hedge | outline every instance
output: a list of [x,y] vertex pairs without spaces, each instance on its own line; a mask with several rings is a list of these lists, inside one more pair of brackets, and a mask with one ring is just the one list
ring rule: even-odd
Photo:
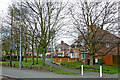
[[113,64],[116,65],[120,65],[120,54],[119,56],[117,55],[113,55]]
[[[2,56],[2,61],[10,60],[10,55],[5,55],[7,56]],[[16,61],[17,59],[17,55],[12,55],[12,60]],[[22,62],[24,58],[24,57],[23,55],[22,58]],[[18,56],[18,60],[19,58],[21,56]]]

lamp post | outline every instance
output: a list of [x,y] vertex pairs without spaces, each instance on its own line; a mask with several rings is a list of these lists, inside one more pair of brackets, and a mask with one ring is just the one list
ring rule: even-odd
[[10,35],[11,33],[10,40],[11,40],[10,43],[10,65],[12,68],[12,33],[13,21],[13,8],[11,11],[11,31]]
[[21,6],[20,11],[20,64],[19,68],[21,71],[21,62],[22,64],[21,59],[22,54],[21,51],[21,33],[22,21],[22,0],[21,1],[21,5],[20,8]]

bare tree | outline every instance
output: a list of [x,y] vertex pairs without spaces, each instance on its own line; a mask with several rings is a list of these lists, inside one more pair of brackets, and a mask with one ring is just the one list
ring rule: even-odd
[[25,2],[25,6],[27,5],[28,8],[29,6],[29,10],[30,8],[36,17],[35,21],[37,22],[37,27],[39,34],[37,37],[40,37],[40,43],[44,49],[43,52],[43,66],[45,66],[45,54],[47,47],[52,40],[53,39],[52,36],[53,38],[52,34],[53,35],[61,28],[63,24],[61,26],[61,22],[60,20],[64,18],[63,14],[62,16],[61,13],[64,8],[66,6],[61,3],[63,2],[54,2],[46,0],[44,1],[37,0],[39,1],[35,0],[33,2],[31,1],[27,1]]
[[104,31],[104,29],[108,28],[114,25],[117,21],[117,15],[116,17],[117,12],[117,8],[116,6],[117,2],[113,1],[114,2],[103,2],[105,1],[99,2],[89,2],[86,0],[85,1],[81,1],[75,4],[74,5],[76,6],[71,5],[73,6],[69,9],[70,11],[70,13],[72,17],[72,20],[74,28],[76,28],[80,33],[81,38],[85,41],[85,44],[89,52],[90,58],[90,64],[91,68],[93,66],[93,62],[94,54],[98,51],[104,46],[102,45],[101,44],[101,43],[103,39],[106,34]]

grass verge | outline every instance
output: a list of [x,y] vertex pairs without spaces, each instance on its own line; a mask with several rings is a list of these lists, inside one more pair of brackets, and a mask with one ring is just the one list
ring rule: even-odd
[[[55,67],[52,67],[52,71],[57,73],[70,74],[74,75],[78,75],[80,73],[74,73],[62,70],[54,68]],[[29,67],[32,63],[32,58],[27,58],[27,64],[24,59],[22,62],[22,65],[25,67]],[[34,67],[42,66],[42,59],[40,57],[38,60],[38,64],[35,63],[35,64],[31,66]],[[19,66],[19,61],[12,61],[12,65],[15,64],[15,66]],[[2,63],[2,64],[6,65],[11,62],[7,61],[4,61],[0,63]],[[50,66],[48,65],[46,65],[46,70],[50,70]],[[36,57],[35,60],[36,62]]]
[[[81,67],[81,65],[84,65],[84,67],[89,67],[89,65],[85,65],[81,62],[80,61],[72,62],[67,62],[65,61],[61,62],[62,67],[64,63],[65,65],[63,66],[75,69]],[[120,73],[120,67],[116,66],[102,65],[103,69],[109,69],[109,71],[110,69],[109,74],[113,74]],[[97,70],[94,71],[93,69],[85,69],[86,71],[99,72],[99,70]],[[100,65],[93,65],[93,68],[98,68],[99,69],[100,67]],[[103,73],[107,73],[107,71],[105,70],[103,70]]]

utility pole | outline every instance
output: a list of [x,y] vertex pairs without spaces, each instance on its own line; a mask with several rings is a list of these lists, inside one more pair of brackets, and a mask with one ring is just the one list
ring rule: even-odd
[[21,62],[22,64],[21,59],[22,55],[21,50],[21,33],[22,21],[22,0],[21,1],[21,5],[20,8],[21,6],[20,11],[20,64],[19,68],[21,71]]

